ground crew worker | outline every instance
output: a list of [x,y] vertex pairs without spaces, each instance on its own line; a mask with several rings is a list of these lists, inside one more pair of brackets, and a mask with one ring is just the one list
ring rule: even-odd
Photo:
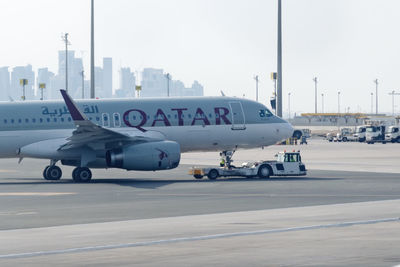
[[224,167],[225,165],[225,159],[223,158],[221,158],[220,165],[220,167]]

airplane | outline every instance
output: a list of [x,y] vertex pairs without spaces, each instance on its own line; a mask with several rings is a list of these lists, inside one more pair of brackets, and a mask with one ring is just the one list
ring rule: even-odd
[[153,171],[173,169],[179,165],[181,153],[192,151],[231,151],[268,146],[292,136],[294,129],[288,122],[274,115],[263,104],[247,99],[223,96],[219,97],[185,97],[91,100],[73,100],[64,89],[60,91],[64,101],[32,101],[0,103],[0,158],[29,158],[50,159],[50,164],[43,170],[43,177],[47,180],[60,180],[63,171],[56,165],[57,161],[66,166],[74,166],[72,177],[74,182],[89,182],[92,177],[91,168],[118,168],[128,170]]

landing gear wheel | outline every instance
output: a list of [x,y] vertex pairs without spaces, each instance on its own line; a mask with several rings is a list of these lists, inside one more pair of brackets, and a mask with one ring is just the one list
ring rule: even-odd
[[44,173],[43,175],[46,180],[59,180],[61,178],[62,174],[62,170],[57,166],[47,166],[45,169]]
[[194,178],[197,179],[202,179],[203,177],[203,175],[196,174],[195,176],[194,174]]
[[89,168],[85,167],[78,167],[73,170],[72,177],[74,182],[88,182],[91,180],[92,176],[92,174]]
[[46,166],[43,172],[43,178],[47,180],[47,171],[50,166]]
[[258,177],[262,179],[269,178],[271,173],[270,174],[270,169],[267,165],[263,165],[259,167],[258,173]]
[[214,169],[210,170],[207,176],[208,176],[208,179],[213,180],[217,179],[219,175],[218,171]]

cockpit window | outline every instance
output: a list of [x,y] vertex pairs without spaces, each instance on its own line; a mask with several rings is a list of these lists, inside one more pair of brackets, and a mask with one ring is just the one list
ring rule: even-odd
[[259,116],[263,118],[264,117],[269,117],[273,115],[268,109],[261,109],[259,112]]

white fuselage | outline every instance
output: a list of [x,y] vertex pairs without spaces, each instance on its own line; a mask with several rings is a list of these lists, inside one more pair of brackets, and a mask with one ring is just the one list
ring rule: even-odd
[[[285,121],[272,115],[267,116],[260,110],[266,110],[265,106],[256,102],[242,99],[223,97],[216,97],[212,98],[181,98],[159,99],[121,100],[108,100],[77,101],[83,111],[87,109],[87,115],[94,122],[103,127],[132,136],[142,136],[174,141],[180,145],[181,152],[196,151],[217,151],[268,146],[276,143],[291,136],[293,132],[292,126]],[[0,157],[18,157],[19,149],[25,146],[47,140],[62,140],[71,137],[75,127],[62,101],[34,101],[27,103],[8,103],[0,104]],[[44,153],[39,158],[52,158],[52,156]],[[54,142],[54,149],[57,150],[58,142]],[[146,114],[147,119],[138,116],[141,114]]]

